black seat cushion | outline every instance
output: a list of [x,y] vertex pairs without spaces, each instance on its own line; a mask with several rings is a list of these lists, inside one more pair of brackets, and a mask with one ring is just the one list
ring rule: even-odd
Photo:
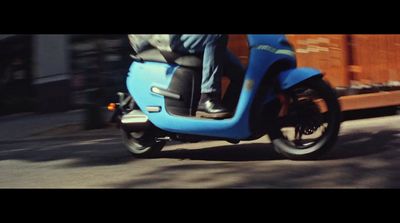
[[192,54],[188,55],[181,54],[174,52],[170,52],[160,51],[157,49],[150,49],[142,52],[132,57],[139,60],[145,61],[162,62],[162,63],[175,64],[182,66],[189,67],[201,67],[202,65],[202,60],[201,56]]

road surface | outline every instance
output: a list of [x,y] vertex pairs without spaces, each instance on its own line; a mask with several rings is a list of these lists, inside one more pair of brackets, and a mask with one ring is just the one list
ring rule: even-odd
[[159,159],[135,159],[127,151],[121,141],[118,130],[111,128],[83,132],[73,125],[51,130],[53,137],[46,137],[46,132],[39,137],[27,137],[0,141],[0,188],[396,188],[400,187],[400,115],[352,121],[343,123],[339,141],[326,158],[316,161],[291,161],[283,158],[275,153],[266,137],[253,142],[246,142],[236,145],[217,141],[188,144],[175,144],[166,146]]

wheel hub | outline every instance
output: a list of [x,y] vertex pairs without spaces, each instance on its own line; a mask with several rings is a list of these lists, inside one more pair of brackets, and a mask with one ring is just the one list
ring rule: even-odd
[[306,99],[298,101],[294,104],[293,105],[293,110],[296,111],[296,119],[295,132],[296,138],[301,138],[302,135],[310,135],[312,134],[318,129],[322,126],[323,122],[322,114],[320,112],[318,105],[311,100],[307,99]]

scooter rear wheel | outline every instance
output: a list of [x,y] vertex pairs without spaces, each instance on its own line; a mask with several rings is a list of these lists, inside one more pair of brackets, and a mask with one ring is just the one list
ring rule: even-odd
[[165,141],[161,141],[157,140],[155,135],[150,131],[136,132],[128,132],[122,129],[121,129],[123,141],[128,150],[134,157],[141,158],[151,158],[155,156],[162,150],[166,143]]
[[310,160],[317,159],[328,152],[332,148],[338,137],[341,121],[341,109],[335,91],[324,81],[320,78],[313,78],[289,90],[286,94],[290,99],[290,104],[288,113],[286,117],[281,119],[277,125],[277,130],[282,133],[280,137],[272,140],[275,150],[286,157],[293,160]]

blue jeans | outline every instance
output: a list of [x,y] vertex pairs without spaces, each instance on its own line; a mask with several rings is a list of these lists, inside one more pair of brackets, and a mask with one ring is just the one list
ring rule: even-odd
[[177,52],[195,54],[203,53],[203,69],[202,76],[201,93],[220,93],[221,89],[221,81],[223,73],[227,74],[233,83],[239,82],[244,74],[244,70],[238,58],[227,49],[228,35],[216,34],[196,34],[192,35],[186,34],[180,35],[172,35],[171,46],[172,50]]

